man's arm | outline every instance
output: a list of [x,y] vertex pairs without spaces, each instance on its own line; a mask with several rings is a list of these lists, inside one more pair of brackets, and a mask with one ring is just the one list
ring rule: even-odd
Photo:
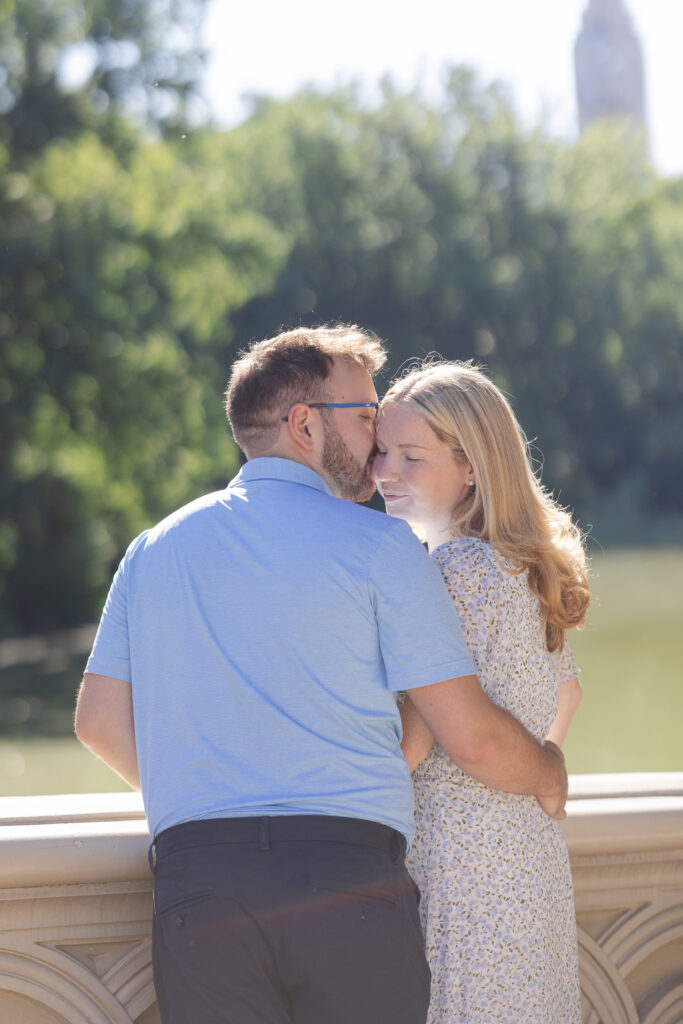
[[75,731],[78,738],[84,745],[136,790],[140,791],[140,782],[135,739],[132,698],[132,688],[130,683],[111,677],[86,672],[83,678],[78,697],[75,718]]
[[515,793],[535,796],[546,813],[557,819],[564,818],[568,784],[562,751],[549,740],[543,746],[510,714],[493,703],[483,691],[476,675],[468,675],[409,690],[410,698],[436,740],[459,767],[479,781],[494,788]]

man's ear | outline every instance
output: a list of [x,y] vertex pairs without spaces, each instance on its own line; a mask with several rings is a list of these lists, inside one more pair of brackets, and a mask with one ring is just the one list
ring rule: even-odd
[[320,430],[320,419],[310,407],[304,403],[298,403],[290,408],[287,423],[287,428],[290,439],[301,451],[312,452],[317,446],[317,436]]

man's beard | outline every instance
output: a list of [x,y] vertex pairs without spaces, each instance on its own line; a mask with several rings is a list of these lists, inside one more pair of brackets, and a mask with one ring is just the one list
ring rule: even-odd
[[371,498],[375,490],[375,485],[369,471],[369,461],[364,465],[360,464],[344,441],[342,436],[333,424],[328,421],[324,427],[324,439],[322,455],[322,469],[334,487],[338,496],[349,501],[362,502]]

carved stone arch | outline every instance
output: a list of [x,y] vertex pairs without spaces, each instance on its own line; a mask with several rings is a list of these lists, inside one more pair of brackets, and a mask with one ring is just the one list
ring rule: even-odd
[[612,1024],[639,1024],[637,1009],[630,993],[616,966],[597,943],[582,929],[578,927],[579,961],[580,983],[585,1002],[592,1010],[584,1016],[584,1020],[596,1020]]
[[66,1024],[132,1024],[131,1017],[121,1005],[93,975],[95,987],[91,989],[77,982],[73,977],[34,957],[21,953],[14,953],[0,950],[0,989],[25,997],[44,1008]]
[[643,1022],[643,1024],[679,1024],[683,1019],[683,983],[671,990],[652,1008]]
[[111,968],[102,978],[102,982],[115,997],[126,1009],[132,1020],[135,1020],[157,1000],[153,982],[152,959],[152,943],[150,939],[141,943],[115,964]]
[[600,940],[600,944],[607,954],[617,965],[622,974],[626,976],[646,960],[655,955],[665,946],[683,938],[683,903],[673,906],[665,907],[650,905],[645,906],[627,920],[616,922]]
[[586,996],[582,992],[582,1003],[581,1007],[582,1015],[582,1024],[602,1024],[598,1014],[594,1007],[590,1003]]

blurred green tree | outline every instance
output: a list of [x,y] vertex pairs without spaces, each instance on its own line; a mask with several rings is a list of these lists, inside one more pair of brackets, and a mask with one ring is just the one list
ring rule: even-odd
[[145,144],[123,164],[93,135],[47,146],[28,174],[4,176],[4,238],[0,253],[0,287],[3,297],[0,411],[3,524],[0,528],[0,554],[5,570],[6,629],[40,629],[77,622],[95,614],[113,561],[135,532],[214,482],[222,481],[237,462],[221,409],[220,393],[226,375],[227,312],[260,289],[267,290],[284,253],[281,238],[266,220],[247,210],[219,165],[191,168],[168,143]]
[[[390,372],[395,373],[408,359],[435,351],[448,358],[474,358],[484,363],[510,396],[523,424],[544,452],[544,481],[586,518],[604,501],[641,503],[646,516],[670,510],[681,516],[681,415],[683,332],[677,281],[680,270],[680,184],[657,181],[639,141],[619,125],[603,124],[574,147],[554,140],[542,131],[522,131],[502,87],[482,87],[470,71],[454,68],[439,103],[428,103],[418,94],[399,94],[386,82],[381,104],[367,110],[352,89],[325,96],[307,89],[283,104],[256,99],[253,117],[237,130],[250,154],[249,202],[276,223],[292,241],[291,253],[271,294],[256,297],[232,318],[239,335],[265,334],[277,324],[348,318],[373,326],[391,345]],[[676,471],[672,482],[661,478],[666,464]]]
[[[233,131],[172,132],[152,138],[122,92],[114,91],[106,115],[92,111],[91,77],[69,94],[53,74],[57,97],[74,116],[22,145],[21,92],[12,87],[14,126],[0,146],[0,500],[1,632],[22,632],[76,623],[95,615],[114,562],[135,532],[196,493],[223,482],[238,458],[225,429],[219,398],[234,343],[272,334],[281,326],[343,319],[374,327],[391,345],[390,373],[427,353],[483,361],[511,398],[523,424],[545,454],[544,481],[586,519],[610,507],[626,540],[647,520],[683,517],[683,292],[683,199],[681,182],[657,180],[636,141],[618,126],[602,125],[573,146],[520,127],[504,89],[480,84],[471,72],[454,68],[438,102],[384,84],[380,102],[369,108],[350,87],[325,96],[307,89],[282,104],[255,97],[253,114]],[[27,0],[27,10],[48,11],[38,0]],[[56,3],[56,18],[72,5]]]
[[[223,481],[238,462],[220,407],[230,339],[227,313],[260,290],[267,290],[285,254],[282,236],[262,215],[247,209],[237,181],[226,165],[189,156],[205,145],[200,134],[166,131],[184,115],[182,101],[192,87],[198,66],[190,46],[182,60],[184,33],[204,1],[131,3],[26,2],[1,8],[0,52],[11,59],[2,97],[6,109],[0,167],[0,635],[61,627],[96,617],[113,564],[136,532],[195,494]],[[76,91],[65,86],[59,70],[66,46],[95,48],[89,72]],[[158,106],[160,88],[179,102]],[[152,122],[169,137],[153,139],[147,129]],[[97,107],[99,94],[109,97],[107,109]]]
[[4,0],[0,4],[0,113],[3,117],[0,138],[14,160],[40,151],[52,138],[72,137],[84,128],[96,130],[109,141],[127,138],[122,114],[164,133],[188,122],[188,107],[200,104],[199,81],[203,58],[199,36],[206,0]]

